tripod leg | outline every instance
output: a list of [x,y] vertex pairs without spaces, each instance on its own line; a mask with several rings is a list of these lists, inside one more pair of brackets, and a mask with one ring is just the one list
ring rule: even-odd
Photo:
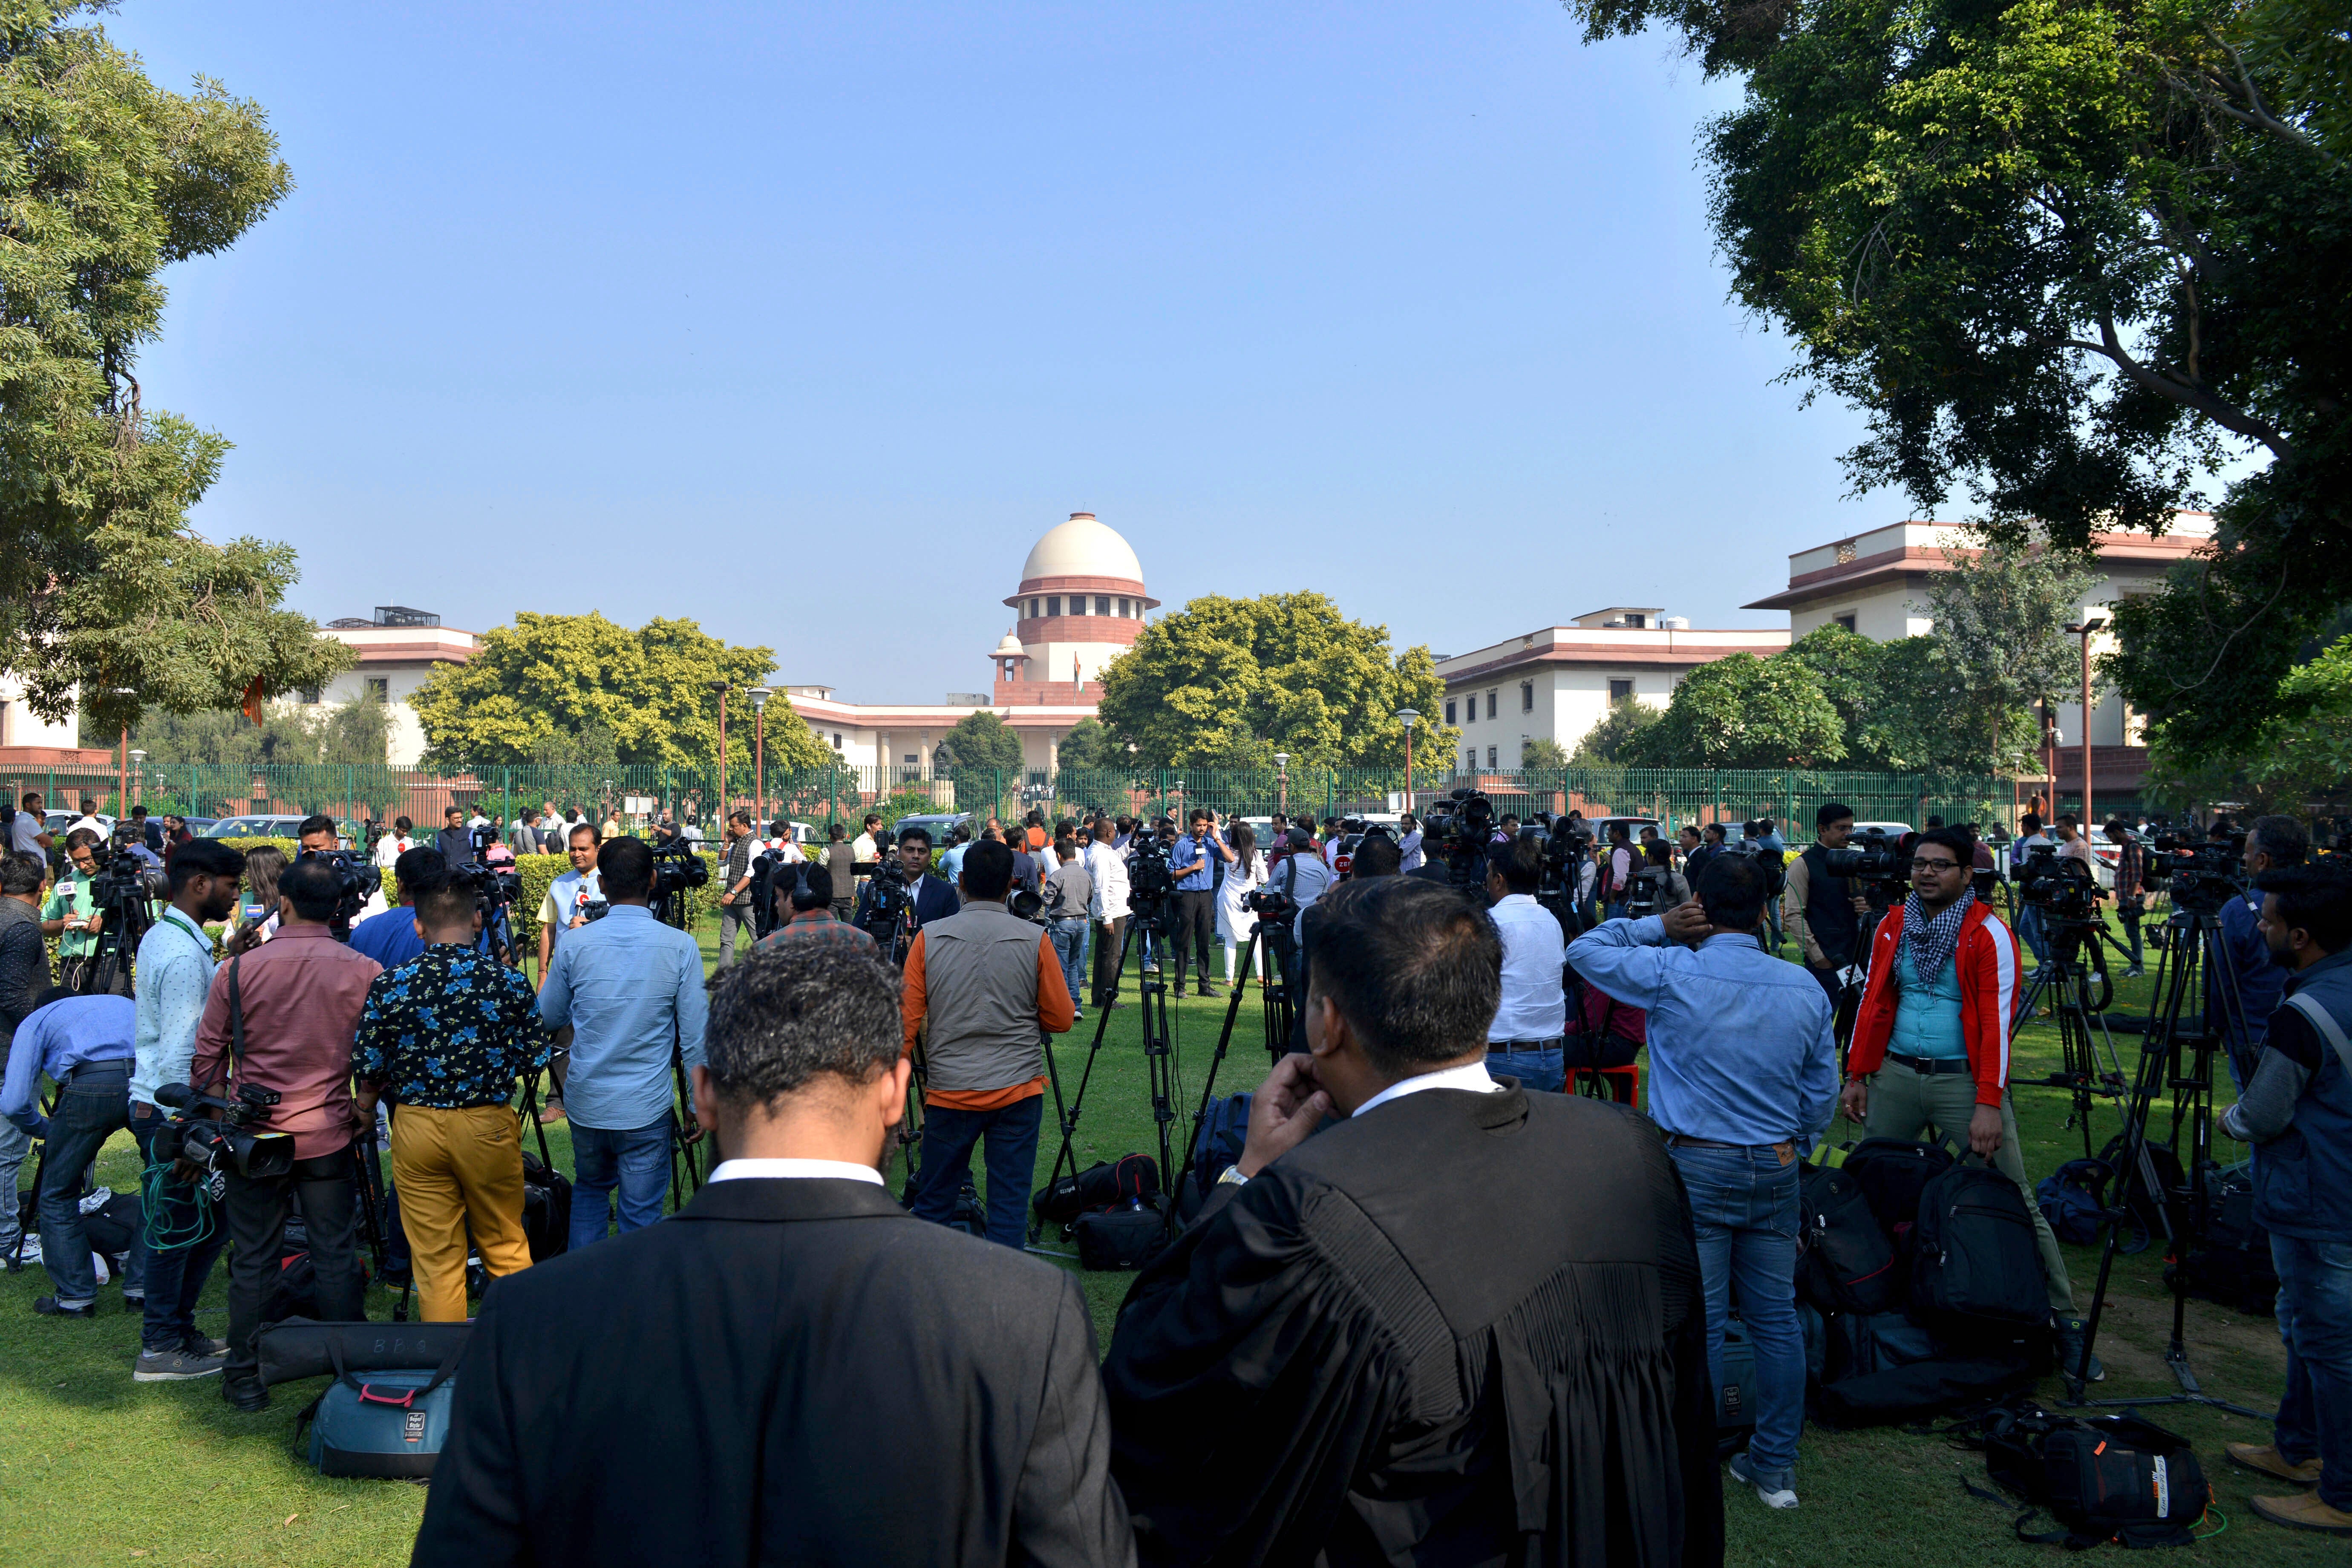
[[[1233,983],[1225,1016],[1202,1087],[1186,1149],[1187,1175],[1192,1174],[1194,1152],[1199,1150],[1207,1112],[1213,1099],[1217,1073],[1225,1057],[1246,990],[1258,939],[1254,931],[1252,941],[1244,946]],[[1205,1199],[1212,1180],[1202,1162],[1198,1181],[1201,1195]],[[1172,1185],[1173,1172],[1168,1173]]]

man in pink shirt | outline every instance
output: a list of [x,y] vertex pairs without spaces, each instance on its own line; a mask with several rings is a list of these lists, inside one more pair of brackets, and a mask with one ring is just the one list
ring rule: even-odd
[[[229,1286],[229,1348],[223,1393],[240,1410],[259,1411],[268,1401],[257,1377],[257,1335],[268,1289],[278,1274],[285,1225],[299,1190],[321,1321],[351,1321],[363,1317],[363,1285],[355,1251],[354,1135],[360,1126],[351,1089],[352,1042],[370,984],[382,970],[376,962],[334,940],[330,926],[340,897],[336,878],[326,861],[307,856],[288,866],[278,880],[279,924],[275,939],[221,965],[214,976],[190,1068],[196,1090],[234,1101],[242,1084],[275,1090],[281,1098],[249,1124],[249,1131],[292,1134],[295,1158],[290,1173],[264,1178],[228,1172],[224,1209],[234,1250]],[[232,1009],[242,1015],[242,1049],[233,1042]]]

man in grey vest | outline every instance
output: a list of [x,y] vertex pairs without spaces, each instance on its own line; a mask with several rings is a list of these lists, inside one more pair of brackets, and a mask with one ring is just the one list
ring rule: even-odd
[[2269,872],[2255,884],[2262,894],[2261,933],[2280,964],[2292,971],[2242,1097],[2220,1120],[2229,1136],[2253,1143],[2254,1218],[2268,1234],[2280,1287],[2275,1313],[2288,1351],[2273,1445],[2229,1444],[2229,1458],[2250,1469],[2315,1490],[2251,1498],[2252,1510],[2273,1523],[2352,1536],[2352,1211],[2342,1199],[2352,1187],[2352,875],[2325,863]]
[[1023,1247],[1029,1188],[1034,1178],[1045,1085],[1043,1034],[1066,1032],[1073,1025],[1073,1007],[1061,964],[1045,928],[1010,914],[1005,903],[1013,871],[1013,851],[999,840],[984,838],[968,849],[957,882],[964,901],[961,913],[927,921],[910,944],[903,971],[902,1010],[906,1049],[925,1077],[925,1109],[920,1167],[912,1181],[908,1205],[917,1217],[946,1223],[967,1179],[972,1147],[985,1140],[988,1237],[1013,1247]]

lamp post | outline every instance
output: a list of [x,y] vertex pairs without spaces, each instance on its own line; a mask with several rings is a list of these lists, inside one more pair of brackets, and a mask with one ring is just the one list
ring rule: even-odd
[[[127,721],[121,728],[118,791],[115,805],[117,817],[128,817],[128,780],[129,763],[128,730]],[[129,697],[137,695],[131,688],[110,689],[114,695]]]
[[[2086,616],[2081,623],[2064,628],[2069,635],[2078,635],[2081,640],[2082,722],[2081,746],[2083,795],[2081,818],[2081,830],[2086,840],[2093,820],[2091,710],[2092,691],[2089,644],[2092,636],[2104,628],[2106,623],[2104,616]],[[2055,811],[2055,783],[2053,778],[2052,808]]]
[[1277,767],[1278,789],[1278,799],[1277,811],[1286,817],[1286,765],[1289,759],[1289,753],[1278,752],[1273,754]]
[[1413,810],[1412,745],[1412,731],[1419,716],[1418,711],[1409,708],[1397,710],[1396,717],[1402,722],[1405,743],[1406,789],[1403,809],[1407,812]]
[[718,750],[719,768],[718,796],[720,825],[725,822],[728,780],[726,766],[726,706],[729,683],[724,680],[711,680],[708,687],[718,694]]
[[767,818],[767,802],[764,791],[764,708],[773,690],[761,685],[748,689],[755,709],[755,794],[759,799],[755,815],[764,822]]
[[131,761],[132,786],[140,801],[143,803],[143,762],[148,753],[145,750],[130,750],[127,754]]

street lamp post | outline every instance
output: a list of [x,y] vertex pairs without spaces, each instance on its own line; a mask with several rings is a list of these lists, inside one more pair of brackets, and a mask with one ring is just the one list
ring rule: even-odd
[[767,820],[767,798],[764,793],[764,706],[772,694],[772,689],[762,686],[756,686],[749,689],[755,709],[755,792],[759,802],[756,814],[763,822]]
[[718,694],[718,745],[719,776],[717,795],[719,807],[719,822],[723,825],[727,810],[728,781],[726,766],[726,710],[729,683],[724,680],[711,680],[708,687]]
[[[2087,837],[2093,820],[2092,764],[2093,754],[2091,731],[2092,691],[2089,644],[2092,636],[2104,628],[2106,623],[2105,616],[2086,616],[2081,623],[2064,628],[2069,635],[2077,635],[2081,639],[2082,724],[2081,747],[2083,793],[2080,831]],[[2055,812],[2055,784],[2053,776],[2052,809]]]
[[[118,793],[115,805],[117,817],[128,817],[128,782],[129,763],[128,730],[127,721],[121,727],[120,742],[121,753],[118,779]],[[114,695],[129,697],[137,695],[132,689],[118,688],[111,689]]]
[[148,753],[145,750],[130,750],[127,754],[131,761],[131,784],[140,803],[143,803],[143,762]]
[[1278,788],[1278,812],[1286,816],[1286,765],[1289,759],[1289,753],[1277,752],[1273,755],[1277,766]]
[[1417,710],[1407,708],[1398,710],[1396,716],[1403,724],[1405,745],[1406,787],[1403,809],[1407,812],[1413,810],[1412,743],[1412,731],[1419,716]]

